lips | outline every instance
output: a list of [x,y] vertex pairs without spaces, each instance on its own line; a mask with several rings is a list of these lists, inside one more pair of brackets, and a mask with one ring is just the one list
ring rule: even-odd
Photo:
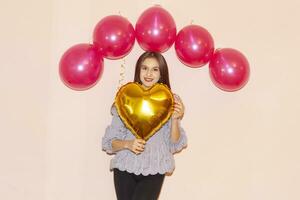
[[145,78],[143,79],[147,82],[152,82],[153,80],[153,78]]

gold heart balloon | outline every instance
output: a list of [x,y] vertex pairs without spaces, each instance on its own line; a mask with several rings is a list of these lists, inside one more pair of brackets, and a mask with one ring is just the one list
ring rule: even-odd
[[127,128],[134,134],[136,138],[140,138],[146,140],[148,140],[155,132],[161,128],[164,123],[166,123],[172,114],[174,101],[172,93],[166,85],[159,83],[154,84],[151,88],[145,89],[138,83],[134,82],[130,82],[120,88],[115,98],[115,105],[120,117],[124,123]]

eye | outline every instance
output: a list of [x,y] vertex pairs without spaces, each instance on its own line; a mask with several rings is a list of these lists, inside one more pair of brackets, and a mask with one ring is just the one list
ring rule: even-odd
[[154,71],[157,71],[155,72],[159,71],[159,68],[154,68]]
[[148,68],[146,66],[142,66],[141,68],[142,70],[146,70]]

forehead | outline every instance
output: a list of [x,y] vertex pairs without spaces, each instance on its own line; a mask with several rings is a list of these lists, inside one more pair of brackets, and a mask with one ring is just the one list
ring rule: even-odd
[[153,67],[159,67],[159,64],[156,58],[146,58],[141,64],[142,66]]

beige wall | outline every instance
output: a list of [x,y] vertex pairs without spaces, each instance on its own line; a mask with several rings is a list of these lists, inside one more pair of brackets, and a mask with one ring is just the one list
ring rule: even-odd
[[45,192],[46,164],[46,134],[48,134],[47,126],[48,120],[47,121],[48,100],[50,96],[49,81],[51,66],[51,21],[52,13],[51,2],[44,2],[30,0],[26,1],[1,1],[0,11],[0,55],[1,59],[0,70],[0,89],[1,93],[0,104],[0,199],[5,199],[10,200],[15,199],[34,200],[43,199]]
[[[98,84],[90,90],[82,92],[73,91],[64,86],[58,77],[58,64],[60,57],[66,49],[75,44],[91,42],[93,27],[104,16],[121,13],[134,24],[143,10],[158,2],[171,13],[177,24],[178,30],[192,21],[207,28],[214,38],[216,47],[232,47],[240,50],[247,56],[251,66],[251,75],[249,83],[242,90],[232,93],[225,93],[215,87],[209,79],[207,66],[200,69],[193,69],[183,66],[177,59],[173,48],[164,54],[169,64],[172,89],[182,97],[186,106],[186,113],[183,123],[188,135],[189,143],[188,148],[176,156],[176,170],[172,176],[166,178],[160,199],[249,200],[298,200],[300,196],[298,191],[300,187],[299,122],[300,101],[298,52],[300,29],[298,24],[300,3],[296,0],[278,1],[240,1],[236,0],[220,1],[97,1],[51,0],[45,1],[29,0],[25,1],[1,1],[1,27],[0,38],[1,44],[0,87],[1,91],[0,116],[0,154],[1,158],[0,171],[0,198],[7,200],[86,200],[115,199],[112,176],[108,169],[110,157],[101,151],[101,138],[111,119],[109,110],[118,85],[121,60],[111,61],[105,59],[105,69],[102,78]],[[126,73],[125,82],[132,80],[135,61],[142,51],[136,43],[134,49],[126,58]]]

